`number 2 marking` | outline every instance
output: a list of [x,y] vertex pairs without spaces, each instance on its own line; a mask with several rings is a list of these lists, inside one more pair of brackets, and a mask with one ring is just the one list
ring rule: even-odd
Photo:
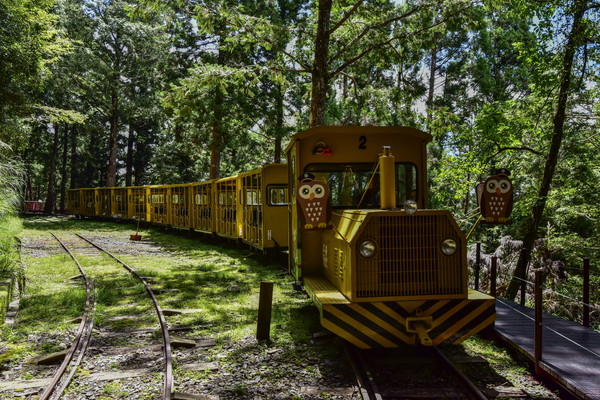
[[359,144],[358,149],[363,150],[367,148],[366,144],[367,140],[367,137],[363,135],[364,136],[360,136],[359,140]]

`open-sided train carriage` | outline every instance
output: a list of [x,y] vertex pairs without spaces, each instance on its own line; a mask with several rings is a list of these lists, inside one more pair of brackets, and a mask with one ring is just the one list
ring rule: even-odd
[[150,221],[149,195],[150,196],[149,188],[144,186],[135,186],[133,187],[127,187],[128,211],[128,218],[137,221]]
[[180,185],[169,185],[168,204],[167,210],[168,214],[168,224],[171,226],[181,228],[190,228],[190,200],[189,196],[190,194],[190,184],[182,184]]
[[214,187],[215,193],[214,213],[215,221],[215,231],[217,235],[227,238],[234,239],[241,238],[243,234],[241,216],[241,203],[239,200],[238,193],[240,186],[239,175],[223,178],[216,180]]
[[288,201],[287,164],[267,164],[261,168],[240,175],[240,181],[242,188],[242,195],[240,199],[242,203],[242,240],[252,246],[262,250],[271,249],[282,249],[287,247],[288,235],[287,225]]
[[190,228],[196,231],[206,233],[211,233],[215,232],[215,221],[213,209],[214,207],[214,186],[215,180],[208,180],[210,181],[192,183],[189,190],[190,192]]
[[168,205],[169,185],[153,185],[149,186],[148,203],[150,217],[148,221],[159,224],[169,225],[168,213],[167,209]]
[[99,215],[100,204],[99,199],[98,193],[98,189],[94,188],[85,188],[81,190],[81,195],[83,200],[82,215],[85,216],[94,217]]
[[83,214],[84,203],[82,196],[82,192],[79,188],[74,190],[67,190],[67,204],[66,202],[67,213],[79,216]]

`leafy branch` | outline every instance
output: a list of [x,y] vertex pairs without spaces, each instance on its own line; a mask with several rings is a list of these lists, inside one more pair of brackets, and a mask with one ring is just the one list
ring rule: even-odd
[[[356,56],[351,58],[336,69],[331,73],[331,77],[334,77],[344,70],[375,50],[382,48],[397,40],[405,39],[411,36],[417,35],[423,32],[434,28],[447,22],[452,18],[468,9],[472,7],[474,3],[468,3],[465,7],[461,8],[445,17],[423,28],[407,33],[395,36],[385,41],[375,45],[367,47],[366,49]],[[419,10],[415,9],[403,15],[388,21],[382,22],[382,24],[403,18],[408,15],[410,15]],[[337,54],[334,59],[338,57]]]

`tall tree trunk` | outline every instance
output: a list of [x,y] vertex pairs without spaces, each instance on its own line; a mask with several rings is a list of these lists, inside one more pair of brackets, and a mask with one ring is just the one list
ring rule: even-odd
[[283,90],[282,85],[278,84],[276,87],[276,94],[275,98],[276,106],[276,125],[275,129],[274,158],[274,163],[281,163],[282,150],[281,149],[282,142],[282,138],[284,134],[284,111]]
[[59,148],[59,125],[60,124],[56,123],[52,125],[54,130],[50,153],[50,158],[48,166],[48,182],[46,198],[44,209],[44,213],[51,214],[54,212],[54,205],[56,200],[55,185],[56,166],[57,162],[57,156]]
[[145,145],[141,140],[136,143],[136,150],[134,155],[133,164],[133,178],[132,185],[139,186],[143,184],[144,178],[144,170],[147,169],[147,160],[142,156]]
[[[135,150],[133,153],[132,168],[133,166],[133,178],[132,185],[139,186],[143,184],[145,179],[144,173],[148,169],[149,157],[146,152],[148,137],[148,133],[154,129],[151,123],[143,122],[135,127],[137,134],[135,144]],[[145,132],[145,134],[140,134],[140,132]]]
[[64,128],[63,132],[62,151],[61,179],[60,188],[60,204],[59,209],[61,213],[64,213],[66,208],[66,190],[68,171],[68,153],[69,133],[71,129]]
[[211,133],[211,154],[210,175],[210,179],[216,179],[220,177],[220,171],[221,151],[223,143],[223,134],[222,130],[223,116],[223,91],[218,87],[216,87],[212,128]]
[[[211,179],[216,179],[220,177],[220,173],[221,151],[224,143],[223,120],[224,91],[217,85],[215,88],[215,93],[213,109],[213,118],[211,132],[211,159],[209,175]],[[225,40],[227,36],[226,28],[222,25],[219,29],[220,37],[220,46],[217,61],[218,66],[225,66],[227,59],[226,51],[222,48],[225,46]]]
[[538,195],[532,210],[532,217],[527,227],[518,263],[513,273],[514,276],[510,283],[506,294],[507,298],[512,299],[516,297],[520,284],[520,279],[525,279],[527,275],[527,267],[534,243],[538,236],[538,230],[544,210],[557,163],[562,141],[564,137],[564,125],[573,65],[576,50],[583,42],[584,25],[582,20],[587,7],[587,0],[580,1],[576,0],[572,28],[569,34],[562,64],[560,86],[556,111],[553,121],[553,134]]
[[134,140],[135,142],[135,131],[133,122],[129,122],[129,131],[127,145],[126,165],[125,186],[132,186],[133,166]]
[[317,29],[314,60],[312,72],[312,84],[310,114],[309,127],[319,126],[324,124],[327,91],[329,82],[328,61],[328,52],[330,37],[330,32],[329,28],[330,22],[332,4],[332,0],[322,0],[318,2],[318,14]]
[[103,133],[93,129],[89,134],[88,142],[84,151],[85,159],[85,165],[83,174],[80,178],[81,187],[93,187],[102,185],[102,174],[100,174],[100,165],[104,165],[104,160],[99,156],[103,151],[102,147],[98,142],[97,138]]
[[33,191],[31,179],[31,169],[29,165],[27,167],[26,192],[26,195],[25,200],[34,200],[33,193]]
[[435,43],[431,53],[430,73],[429,80],[429,88],[427,102],[427,114],[426,119],[428,129],[430,124],[434,97],[436,80],[435,79],[435,75],[437,67],[437,46]]
[[110,132],[108,148],[109,148],[109,156],[106,182],[106,186],[111,187],[116,186],[117,158],[117,151],[118,115],[118,95],[114,89],[111,96],[111,99]]
[[78,166],[77,147],[77,143],[78,129],[76,124],[71,131],[70,140],[70,163],[71,167],[70,172],[70,177],[69,188],[72,189],[77,188],[78,174],[79,170]]

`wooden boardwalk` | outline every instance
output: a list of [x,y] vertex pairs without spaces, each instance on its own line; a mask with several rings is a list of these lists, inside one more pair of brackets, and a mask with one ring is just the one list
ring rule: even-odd
[[[585,399],[600,399],[600,334],[590,329],[573,322],[568,321],[543,313],[543,348],[541,368],[562,385],[579,397]],[[534,310],[505,299],[497,298],[496,305],[497,319],[495,323],[495,329],[499,337],[528,358],[534,361]]]

